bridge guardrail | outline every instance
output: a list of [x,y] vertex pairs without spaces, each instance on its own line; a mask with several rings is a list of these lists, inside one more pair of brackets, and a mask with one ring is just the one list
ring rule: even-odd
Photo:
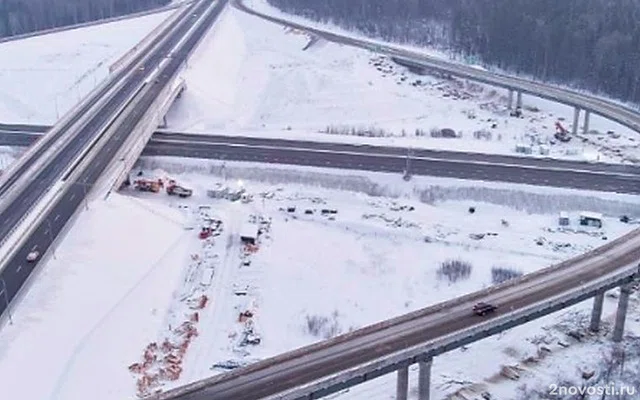
[[[586,296],[591,297],[603,287],[611,287],[638,275],[638,267],[629,268],[628,267],[607,275],[585,287],[576,290],[569,294],[563,293],[519,310],[496,317],[489,321],[483,322],[471,328],[446,335],[429,343],[420,345],[394,353],[382,359],[348,369],[332,375],[321,381],[312,382],[294,389],[261,399],[262,400],[299,400],[301,396],[320,391],[328,387],[338,387],[350,380],[360,379],[359,383],[370,380],[393,371],[398,366],[406,366],[438,355],[446,351],[450,351],[467,343],[478,340],[478,336],[494,334],[493,329],[505,330],[501,326],[507,326],[514,321],[525,319],[530,315],[541,310],[551,309],[577,298]],[[161,400],[179,399],[175,397],[165,397]],[[456,342],[461,344],[452,347]],[[149,400],[160,400],[153,397]],[[367,374],[366,378],[360,378]]]

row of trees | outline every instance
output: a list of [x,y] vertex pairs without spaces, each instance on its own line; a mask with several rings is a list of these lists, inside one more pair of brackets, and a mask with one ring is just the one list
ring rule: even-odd
[[323,22],[330,22],[343,27],[388,40],[442,48],[475,58],[488,65],[550,81],[560,82],[607,94],[622,100],[640,103],[640,1],[632,0],[413,0],[267,0],[274,6],[283,11]]
[[0,37],[4,37],[57,27],[80,23],[124,15],[149,9],[167,4],[170,0],[0,0]]

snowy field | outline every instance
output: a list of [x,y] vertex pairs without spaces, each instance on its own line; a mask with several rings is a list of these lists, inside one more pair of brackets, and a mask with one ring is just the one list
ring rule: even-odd
[[[478,187],[472,182],[419,177],[407,183],[396,175],[263,166],[244,163],[186,162],[177,158],[142,159],[138,179],[172,178],[195,193],[186,200],[161,193],[138,192],[132,189],[92,202],[40,272],[30,291],[12,311],[13,324],[3,326],[0,335],[0,385],[9,397],[27,400],[54,399],[58,400],[132,398],[138,389],[166,388],[217,373],[229,367],[278,354],[344,332],[488,286],[510,274],[527,273],[588,250],[632,229],[636,225],[617,222],[620,214],[639,218],[637,197],[493,184]],[[440,398],[474,382],[492,393],[512,398],[521,384],[545,384],[558,378],[557,368],[572,379],[577,368],[597,368],[599,354],[609,349],[606,338],[587,338],[582,345],[567,335],[591,304],[584,304],[437,358],[434,364],[434,398]],[[346,399],[393,398],[393,377],[376,380],[338,397]],[[579,210],[597,210],[605,214],[603,229],[578,227],[576,220]],[[527,365],[516,383],[500,376],[502,366]],[[242,200],[214,199],[205,195],[209,189],[223,195],[217,184],[228,186]],[[241,244],[239,238],[251,226],[262,230],[254,247]],[[557,222],[559,210],[569,211],[573,225],[561,230]],[[537,363],[522,364],[524,359],[538,354],[543,342],[550,352]],[[439,271],[448,260],[459,261],[453,274]],[[610,322],[614,303],[609,298],[604,319]],[[25,385],[24,376],[38,377],[39,385]],[[640,315],[635,294],[632,304],[634,315]],[[483,368],[468,368],[483,357]],[[206,239],[199,238],[204,226]]]
[[171,10],[166,12],[73,30],[59,32],[0,44],[0,119],[1,123],[53,124],[66,112],[76,104],[104,79],[108,76],[110,66],[148,34],[175,10]]
[[18,159],[23,152],[23,149],[16,148],[4,146],[0,146],[0,171],[6,170],[10,165]]
[[[573,109],[550,102],[525,96],[522,118],[510,117],[506,106],[507,92],[459,80],[416,75],[384,58],[367,51],[320,41],[305,49],[310,41],[310,37],[243,13],[234,8],[226,12],[204,40],[185,73],[188,89],[169,113],[169,129],[184,131],[303,138],[317,140],[361,142],[509,154],[516,154],[516,145],[535,156],[548,154],[560,158],[612,161],[636,157],[637,134],[599,117],[591,117],[592,132],[585,143],[575,137],[570,143],[554,143],[555,123],[559,122],[567,129],[571,128]],[[247,3],[260,10],[278,13],[259,0]],[[446,129],[453,130],[457,138],[436,137]],[[619,148],[625,148],[625,158],[615,151]]]

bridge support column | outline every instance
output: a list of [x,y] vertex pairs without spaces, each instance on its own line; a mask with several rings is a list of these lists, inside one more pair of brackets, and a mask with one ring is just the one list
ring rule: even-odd
[[522,108],[522,92],[518,91],[517,94],[516,104],[516,108]]
[[583,134],[586,135],[589,133],[590,112],[589,110],[585,110],[584,124],[583,127]]
[[165,114],[162,118],[162,120],[159,126],[157,127],[161,128],[165,128],[167,127],[167,123],[166,116]]
[[604,293],[598,293],[594,298],[594,302],[592,310],[590,325],[590,330],[594,332],[599,331],[603,306],[604,298]]
[[573,120],[572,133],[573,135],[577,135],[579,121],[580,109],[576,107],[574,109],[574,116]]
[[429,400],[430,396],[430,383],[431,373],[432,359],[427,360],[419,362],[419,386],[418,390],[419,394],[418,399],[421,400]]
[[408,367],[403,367],[397,371],[397,389],[396,400],[407,400],[408,396],[408,389],[409,371]]
[[509,89],[508,98],[508,108],[510,111],[513,107],[513,103],[514,91],[511,89]]
[[631,288],[631,284],[625,284],[620,287],[620,295],[618,305],[613,333],[613,341],[617,343],[622,341],[629,299]]

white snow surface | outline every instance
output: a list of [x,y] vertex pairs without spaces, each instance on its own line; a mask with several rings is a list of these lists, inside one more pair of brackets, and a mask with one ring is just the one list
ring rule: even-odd
[[[322,340],[327,335],[344,332],[491,285],[491,267],[505,267],[527,273],[595,247],[636,227],[616,221],[621,212],[637,217],[638,197],[610,194],[585,193],[500,184],[477,190],[472,182],[423,177],[405,183],[398,175],[265,166],[245,163],[187,163],[177,158],[142,159],[143,178],[175,178],[181,185],[194,190],[193,197],[185,199],[131,190],[93,201],[38,274],[30,289],[12,310],[13,325],[5,324],[0,332],[0,385],[8,397],[29,400],[52,399],[58,400],[132,398],[140,375],[127,370],[134,363],[142,363],[144,350],[149,343],[179,345],[176,329],[197,311],[196,333],[186,348],[178,381],[157,380],[164,389],[220,372],[211,368],[214,363],[229,361],[248,362]],[[491,391],[511,398],[517,387],[503,379],[491,381],[501,365],[515,363],[536,350],[530,339],[539,334],[566,340],[564,330],[552,326],[585,310],[588,302],[437,358],[434,364],[434,398],[441,398],[464,385],[446,384],[448,380],[480,382]],[[565,365],[585,361],[604,347],[572,343],[568,350],[555,346],[545,362]],[[339,398],[387,398],[393,394],[393,375],[353,389]],[[471,276],[453,284],[438,278],[439,264],[452,258],[472,263]],[[253,214],[265,222],[255,252],[245,253],[237,235]],[[246,190],[248,202],[211,199],[204,194],[218,183]],[[602,231],[577,226],[576,220],[579,210],[601,211],[605,216]],[[261,337],[261,344],[238,346],[249,325],[238,323],[239,312],[252,311],[253,332]],[[219,235],[202,241],[197,235],[208,219],[223,221]],[[535,368],[523,382],[544,382],[555,377],[550,367]],[[574,232],[557,229],[559,207],[569,212]],[[204,294],[210,300],[202,310],[190,304]],[[315,319],[317,327],[318,335],[309,333],[309,319]],[[163,355],[148,370],[158,373]],[[607,300],[606,320],[610,320],[613,302]],[[38,385],[25,384],[24,376],[38,379]],[[482,358],[484,368],[468,368]],[[322,209],[336,209],[336,214],[322,214]],[[474,239],[470,234],[496,234]]]
[[[633,160],[636,154],[637,133],[592,115],[587,144],[575,137],[571,142],[551,144],[558,119],[569,130],[572,124],[573,108],[525,95],[523,118],[510,117],[506,106],[507,92],[461,80],[449,80],[432,76],[418,76],[374,53],[321,40],[304,49],[311,41],[307,34],[289,30],[232,8],[226,11],[198,48],[184,73],[188,89],[169,112],[168,121],[171,130],[239,135],[297,138],[326,141],[343,141],[384,145],[396,145],[492,153],[515,154],[516,145],[531,146],[532,157],[549,150],[549,156],[558,158],[613,162]],[[450,128],[461,138],[434,138],[430,132]],[[273,14],[279,13],[260,0],[246,3],[261,11]],[[432,51],[422,49],[425,54],[433,55]],[[623,149],[622,157],[616,150]]]
[[174,210],[161,207],[150,207],[144,202],[114,194],[106,201],[95,201],[79,217],[73,230],[54,251],[36,276],[30,289],[12,310],[13,325],[5,322],[0,335],[0,384],[6,397],[25,399],[76,399],[87,398],[104,399],[125,398],[131,394],[129,373],[126,369],[128,358],[156,333],[165,317],[164,312],[181,272],[182,240],[181,215]]
[[7,42],[0,44],[0,119],[4,123],[53,124],[108,76],[110,66],[139,42],[175,10],[170,10],[165,12],[103,24]]

